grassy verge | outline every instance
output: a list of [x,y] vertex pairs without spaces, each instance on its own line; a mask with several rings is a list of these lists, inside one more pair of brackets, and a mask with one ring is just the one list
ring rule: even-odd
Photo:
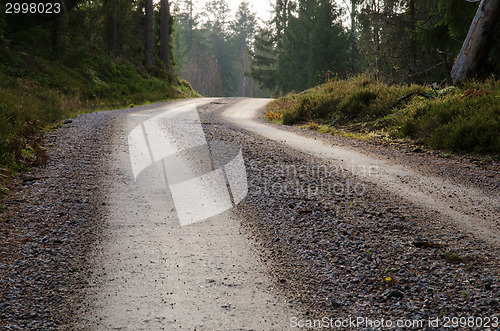
[[301,124],[308,128],[320,131],[337,133],[342,132],[346,135],[358,136],[375,134],[393,138],[409,139],[433,148],[456,152],[470,152],[500,156],[500,83],[494,79],[483,82],[472,81],[459,88],[451,87],[439,90],[424,86],[390,86],[361,76],[343,80],[335,80],[298,94],[291,94],[278,99],[269,104],[265,115],[267,119],[287,125]]
[[40,132],[45,128],[55,125],[64,119],[74,117],[85,112],[129,107],[134,105],[167,100],[200,96],[186,83],[158,68],[149,69],[138,67],[125,63],[114,62],[105,57],[88,60],[75,67],[66,66],[60,62],[51,62],[25,53],[4,48],[0,50],[0,135],[0,189],[0,196],[5,190],[4,184],[10,173],[18,171],[44,161],[44,151],[41,143]]

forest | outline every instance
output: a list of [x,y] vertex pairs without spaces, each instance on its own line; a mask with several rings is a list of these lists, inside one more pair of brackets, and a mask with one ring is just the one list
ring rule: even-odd
[[[333,134],[359,138],[380,140],[390,144],[411,144],[416,151],[425,148],[437,149],[448,153],[477,153],[500,156],[500,84],[497,78],[499,71],[500,32],[499,5],[496,1],[439,0],[435,1],[418,0],[396,1],[389,0],[343,1],[344,9],[329,1],[299,1],[277,0],[274,19],[257,33],[252,51],[250,75],[260,82],[260,86],[279,98],[269,104],[265,115],[268,120]],[[350,20],[349,30],[344,23]]]
[[208,96],[237,96],[248,97],[262,96],[263,92],[258,90],[258,84],[247,74],[250,69],[250,61],[249,52],[252,47],[255,33],[259,25],[255,12],[252,11],[249,3],[244,1],[240,3],[234,16],[230,11],[228,2],[224,0],[211,0],[197,13],[193,0],[180,0],[175,5],[175,14],[174,55],[180,76],[188,81],[200,94]]
[[[443,88],[452,84],[450,73],[480,3],[474,0],[272,0],[273,14],[267,22],[257,17],[249,2],[242,1],[233,14],[227,0],[211,0],[202,5],[189,0],[101,0],[31,1],[38,6],[16,8],[1,0],[0,12],[0,164],[20,164],[14,160],[29,160],[38,149],[27,142],[36,140],[25,132],[37,132],[28,126],[56,125],[58,121],[82,112],[133,106],[137,104],[201,95],[207,96],[280,97],[292,92],[300,92],[335,79],[342,79],[363,75],[374,81],[394,86],[418,84]],[[500,71],[500,19],[488,23],[488,42],[482,46],[482,57],[474,76],[479,79],[494,78]],[[355,101],[355,111],[375,97],[371,91]],[[36,12],[47,9],[46,3],[57,3],[62,5],[48,14]],[[327,120],[331,122],[333,114],[330,110]],[[299,116],[298,121],[310,120]],[[404,95],[394,94],[396,100]],[[388,115],[386,110],[378,115]]]
[[[5,13],[5,0],[0,13],[0,42],[4,49],[22,50],[32,56],[59,62],[69,67],[80,67],[86,63],[100,62],[126,64],[155,75],[162,71],[186,79],[200,94],[208,96],[246,96],[279,95],[293,91],[303,91],[331,78],[366,73],[378,80],[390,83],[440,83],[449,82],[451,68],[466,36],[479,4],[476,0],[274,0],[272,18],[267,21],[260,20],[253,11],[249,2],[242,1],[236,12],[232,14],[227,0],[211,0],[204,5],[188,0],[169,1],[137,0],[66,0],[60,14],[42,15]],[[499,72],[500,30],[496,21],[480,72],[482,77]],[[160,44],[161,28],[168,40]],[[169,12],[162,15],[161,8]]]
[[[40,132],[59,126],[63,120],[91,111],[131,107],[135,105],[187,97],[199,96],[186,81],[180,80],[175,71],[175,61],[173,57],[173,42],[174,18],[170,12],[170,3],[164,0],[155,4],[152,0],[144,1],[100,0],[68,0],[64,1],[32,1],[36,6],[12,6],[6,1],[0,2],[0,165],[8,169],[16,170],[20,167],[30,166],[35,160],[44,159],[34,155],[42,152]],[[49,3],[63,5],[49,7]]]
[[[259,21],[246,2],[242,2],[233,19],[226,0],[212,0],[198,12],[194,9],[192,0],[182,0],[175,4],[176,27],[174,52],[180,75],[189,81],[204,95],[250,96],[259,93],[253,86],[258,84],[261,89],[275,97],[292,91],[299,92],[335,77],[344,77],[360,74],[368,74],[376,80],[394,84],[419,83],[451,84],[450,71],[463,43],[479,5],[479,1],[455,0],[347,0],[342,1],[322,0],[276,0],[273,4],[274,11],[271,19],[265,22]],[[498,21],[492,29],[488,50],[477,75],[483,78],[500,71],[500,64],[496,55],[500,50],[500,29]]]

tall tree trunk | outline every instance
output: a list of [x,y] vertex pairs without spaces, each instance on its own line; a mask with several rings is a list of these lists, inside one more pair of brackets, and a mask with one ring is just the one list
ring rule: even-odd
[[146,0],[145,7],[145,20],[146,18],[145,27],[145,62],[146,66],[154,66],[155,62],[154,51],[154,20],[153,15],[154,17],[153,0]]
[[351,0],[351,68],[353,72],[357,72],[356,66],[357,58],[357,54],[356,33],[356,7],[358,0]]
[[415,33],[416,27],[415,2],[414,0],[410,0],[409,4],[410,18],[410,27],[412,35],[411,36],[410,44],[411,60],[413,67],[412,69],[415,70],[416,68],[416,46],[415,37],[413,34]]
[[170,69],[170,65],[169,56],[170,51],[169,46],[170,42],[169,33],[169,20],[170,16],[169,7],[169,0],[161,0],[160,15],[160,58],[164,64],[167,71],[171,70]]
[[476,75],[479,71],[481,62],[484,60],[491,46],[491,38],[499,12],[500,4],[500,0],[482,0],[471,25],[467,36],[463,44],[460,52],[451,71],[451,76],[454,84],[461,84],[467,79]]
[[115,55],[116,57],[118,40],[117,35],[117,0],[113,0],[112,29],[112,41],[111,50],[114,57]]
[[[68,45],[68,15],[63,15],[51,21],[52,43],[52,56],[55,60],[63,58]],[[0,36],[0,42],[1,40],[1,34]]]
[[380,8],[379,3],[375,0],[373,0],[373,12],[377,13],[377,14],[374,19],[373,34],[375,50],[374,54],[375,58],[375,77],[374,77],[376,81],[379,81],[380,77],[380,68],[379,64],[380,58],[380,48],[381,50],[380,43],[380,18],[379,13],[380,15]]
[[189,0],[188,4],[189,8],[189,34],[188,45],[190,51],[191,47],[193,40],[194,23],[193,12],[193,1],[191,0]]

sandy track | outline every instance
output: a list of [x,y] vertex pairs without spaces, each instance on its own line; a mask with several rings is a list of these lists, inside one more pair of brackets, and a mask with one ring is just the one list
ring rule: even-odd
[[[113,180],[108,190],[108,227],[107,239],[102,245],[97,268],[98,272],[93,289],[94,293],[89,299],[93,308],[82,323],[83,328],[102,330],[116,329],[128,330],[283,330],[292,313],[288,305],[275,296],[264,267],[240,226],[240,219],[229,210],[210,219],[185,226],[180,226],[176,206],[168,189],[161,163],[157,162],[143,172],[136,182],[133,178],[126,136],[136,127],[150,118],[188,104],[194,101],[180,101],[148,108],[144,110],[127,112],[123,127],[117,133],[114,140],[115,151],[110,167]],[[199,108],[213,100],[203,99],[195,101]],[[181,171],[185,169],[169,169],[169,171]],[[179,163],[180,168],[187,166]]]

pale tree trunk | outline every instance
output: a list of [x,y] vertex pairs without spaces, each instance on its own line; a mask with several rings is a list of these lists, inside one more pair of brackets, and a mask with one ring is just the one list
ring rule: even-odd
[[145,18],[146,22],[145,31],[145,62],[146,66],[154,66],[155,62],[154,51],[154,20],[153,15],[154,17],[153,0],[146,0],[145,7]]
[[160,15],[160,58],[164,64],[167,71],[171,70],[170,69],[169,54],[170,53],[169,46],[169,19],[170,15],[169,10],[169,0],[161,0]]
[[491,37],[499,14],[500,0],[482,0],[471,25],[467,36],[462,46],[462,48],[451,71],[451,77],[454,84],[461,84],[467,79],[475,76],[480,68],[481,63],[485,58],[491,46]]

